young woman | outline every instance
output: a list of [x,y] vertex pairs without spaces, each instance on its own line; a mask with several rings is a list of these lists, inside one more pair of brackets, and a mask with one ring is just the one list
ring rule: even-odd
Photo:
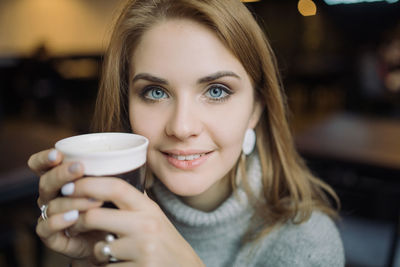
[[[147,194],[142,194],[119,178],[82,178],[83,168],[79,163],[68,164],[62,162],[62,154],[52,149],[32,155],[28,163],[32,170],[41,173],[38,204],[42,209],[42,217],[38,220],[37,233],[48,247],[72,258],[72,266],[108,265],[115,266],[344,266],[344,254],[339,234],[331,218],[336,212],[329,206],[329,199],[337,199],[333,190],[309,172],[296,152],[286,119],[284,98],[280,85],[274,57],[266,38],[248,10],[239,0],[130,0],[125,6],[116,24],[106,56],[95,115],[95,131],[117,131],[132,132],[146,136],[150,140],[147,163],[149,174]],[[120,209],[101,208],[103,201],[113,201]],[[116,234],[116,239],[104,235],[111,232]],[[61,188],[64,198],[58,195]]]

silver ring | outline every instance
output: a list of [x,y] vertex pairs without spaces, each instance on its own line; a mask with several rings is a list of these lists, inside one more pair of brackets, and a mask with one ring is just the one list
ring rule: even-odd
[[107,257],[109,257],[109,262],[116,262],[119,260],[113,256],[112,253],[110,246],[108,244],[106,245],[102,248],[102,254]]
[[41,216],[44,221],[46,221],[48,218],[47,213],[48,205],[46,204],[42,205],[40,208],[41,212]]
[[116,238],[115,235],[110,233],[111,234],[107,234],[105,237],[105,241],[108,243],[111,243],[115,241]]

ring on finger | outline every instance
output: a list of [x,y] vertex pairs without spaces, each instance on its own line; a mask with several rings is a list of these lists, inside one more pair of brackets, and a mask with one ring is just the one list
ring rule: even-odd
[[111,243],[115,241],[116,237],[114,234],[109,233],[109,235],[108,233],[105,237],[105,241],[108,243]]
[[109,262],[117,262],[118,260],[117,258],[112,255],[112,252],[109,244],[106,244],[102,249],[102,254],[107,257],[109,258]]
[[40,207],[41,212],[41,216],[44,221],[46,221],[48,218],[47,212],[48,208],[48,205],[46,204],[45,204]]

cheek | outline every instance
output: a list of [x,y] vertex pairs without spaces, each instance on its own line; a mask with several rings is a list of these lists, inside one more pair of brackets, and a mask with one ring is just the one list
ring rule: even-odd
[[219,147],[224,149],[224,151],[228,151],[231,153],[237,154],[241,149],[244,134],[247,128],[247,120],[241,116],[226,116],[226,114],[223,118],[210,122],[208,125],[209,134],[212,135],[212,139],[217,145]]
[[157,154],[155,150],[155,146],[160,142],[160,134],[163,130],[162,128],[161,115],[159,116],[153,115],[153,113],[147,112],[140,108],[130,108],[130,122],[133,132],[134,133],[142,135],[149,139],[148,153],[147,158],[147,162],[149,169],[153,169],[152,162],[157,162]]
[[150,142],[149,146],[151,146],[163,130],[163,120],[165,119],[162,112],[151,112],[145,108],[144,108],[139,105],[134,106],[136,107],[131,107],[129,111],[130,124],[134,133],[142,135],[148,138]]
[[237,128],[241,126],[233,127],[230,125],[226,125],[225,129],[224,127],[219,126],[219,131],[214,131],[214,140],[218,145],[220,147],[226,149],[224,150],[236,151],[241,147],[242,143],[243,136],[244,130]]
[[214,132],[218,133],[218,135],[227,140],[234,141],[236,142],[243,138],[244,133],[248,127],[251,112],[246,110],[243,106],[239,105],[234,105],[236,106],[231,107],[223,112],[214,112],[212,116],[212,120],[209,121],[209,125],[212,125]]

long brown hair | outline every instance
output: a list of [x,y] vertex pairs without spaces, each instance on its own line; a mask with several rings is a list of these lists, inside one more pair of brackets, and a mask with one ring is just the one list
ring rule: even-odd
[[[132,131],[129,124],[128,103],[129,64],[132,53],[144,32],[155,24],[167,19],[186,19],[193,20],[212,29],[222,42],[240,61],[246,70],[252,81],[257,100],[262,102],[264,109],[256,129],[257,139],[257,149],[262,169],[263,194],[266,201],[260,201],[257,210],[257,216],[264,218],[264,227],[258,236],[262,236],[270,231],[274,227],[290,220],[300,223],[308,219],[313,211],[317,209],[333,216],[337,213],[330,206],[330,198],[338,202],[336,194],[329,186],[311,174],[296,151],[288,125],[285,99],[278,73],[274,54],[264,33],[246,7],[238,0],[129,0],[117,21],[105,58],[103,72],[96,107],[94,125],[96,131]],[[244,170],[245,166],[244,157],[237,163],[238,168]],[[236,167],[231,172],[236,174]],[[243,180],[247,180],[244,174]]]

